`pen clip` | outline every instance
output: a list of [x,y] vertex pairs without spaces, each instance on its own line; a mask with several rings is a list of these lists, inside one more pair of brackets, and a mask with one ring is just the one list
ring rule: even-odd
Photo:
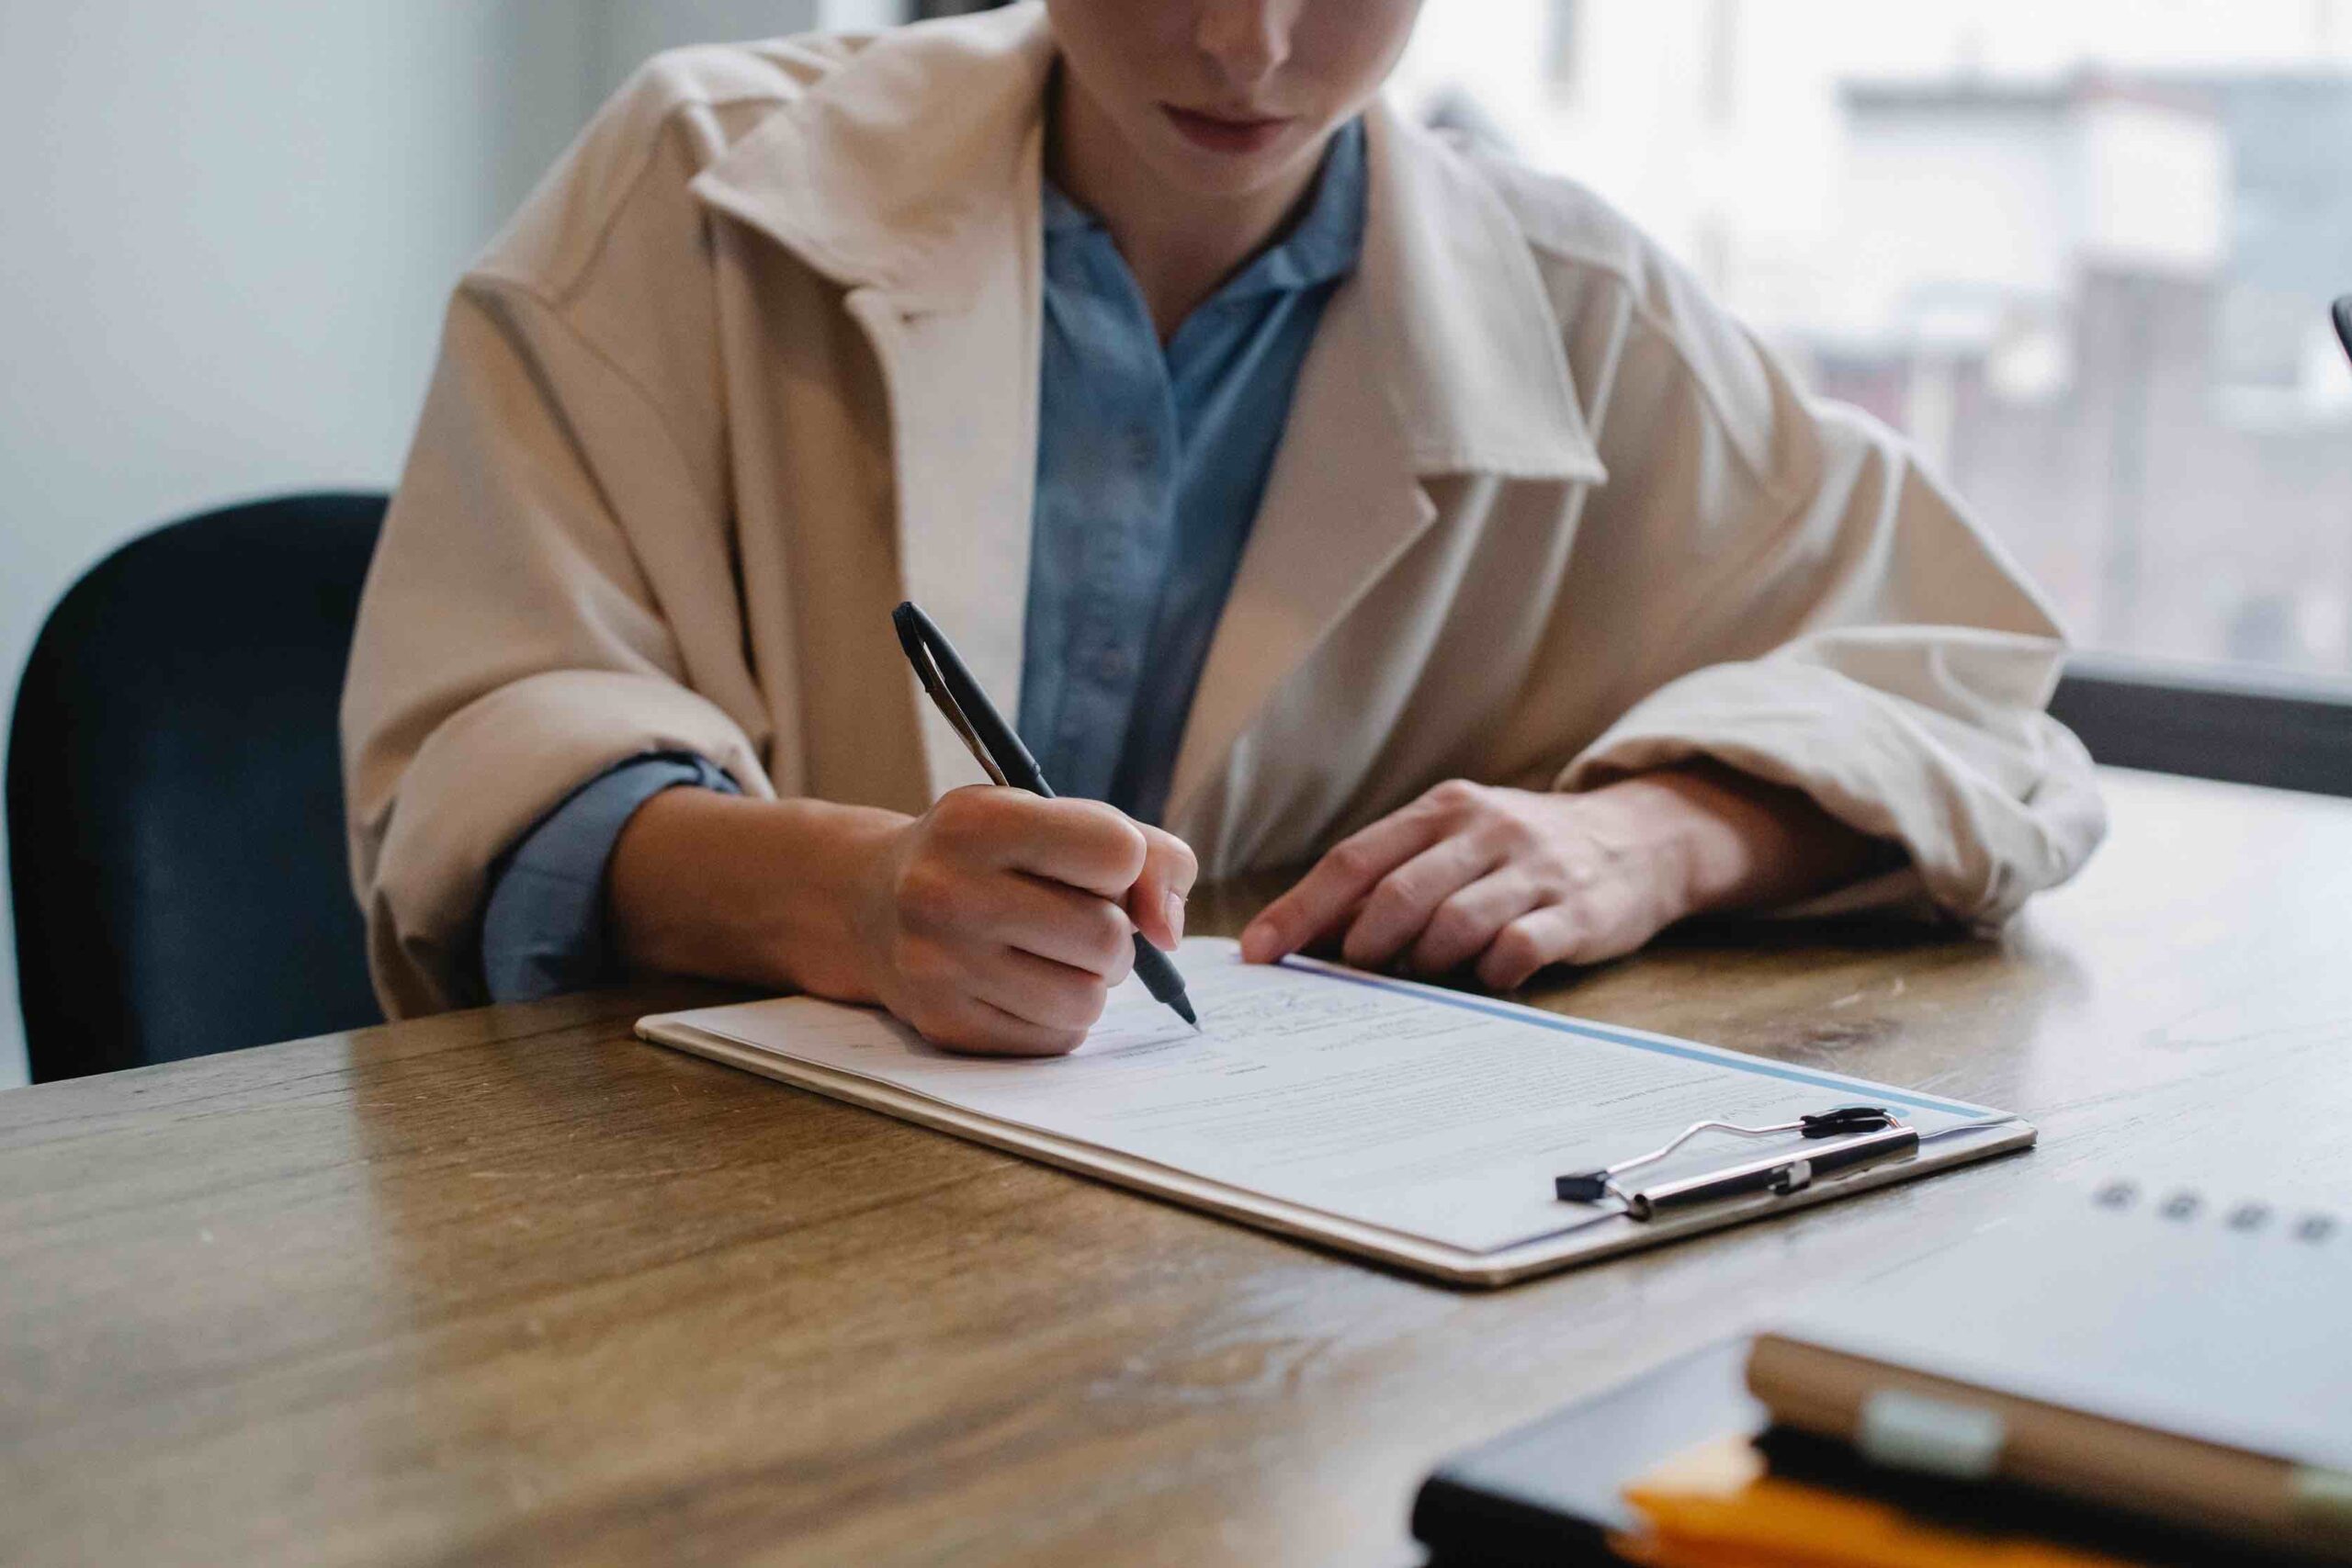
[[893,616],[893,624],[905,652],[925,691],[992,783],[1001,787],[1009,784],[1008,777],[977,731],[941,666],[932,640],[939,635],[911,603],[901,604]]
[[945,718],[992,783],[1001,787],[1009,784],[1006,775],[983,745],[961,706],[940,678],[936,663],[929,648],[914,641],[907,649],[922,683]]
[[902,603],[893,611],[893,624],[903,648],[927,692],[993,782],[1050,799],[1056,795],[1014,728],[1002,717],[944,634],[910,601]]

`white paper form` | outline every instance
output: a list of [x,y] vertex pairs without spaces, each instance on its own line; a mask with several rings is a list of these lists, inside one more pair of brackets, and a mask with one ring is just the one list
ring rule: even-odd
[[[1551,1190],[1556,1174],[1600,1167],[1654,1149],[1695,1121],[1717,1118],[1768,1124],[1858,1101],[1894,1107],[1926,1134],[2000,1116],[1974,1106],[1305,961],[1253,967],[1224,939],[1192,939],[1177,957],[1204,1028],[1195,1033],[1133,981],[1119,989],[1084,1045],[1066,1058],[1011,1061],[942,1053],[886,1014],[802,998],[697,1010],[692,1024],[744,1046],[885,1083],[954,1108],[1142,1159],[1325,1213],[1483,1254],[1606,1219],[1614,1209],[1560,1202]],[[1705,1139],[1643,1176],[1654,1180],[1756,1157],[1779,1145]]]

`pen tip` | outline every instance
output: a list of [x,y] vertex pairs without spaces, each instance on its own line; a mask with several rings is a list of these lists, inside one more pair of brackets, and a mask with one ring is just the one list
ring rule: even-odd
[[1201,1032],[1201,1027],[1195,1012],[1189,1001],[1188,998],[1180,995],[1170,1000],[1169,1004],[1197,1032]]

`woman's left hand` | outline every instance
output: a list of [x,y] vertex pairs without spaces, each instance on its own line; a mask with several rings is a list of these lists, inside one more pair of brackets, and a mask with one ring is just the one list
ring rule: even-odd
[[1270,905],[1242,934],[1244,957],[1261,964],[1335,937],[1347,964],[1442,975],[1474,963],[1480,983],[1498,990],[1515,989],[1550,964],[1594,964],[1633,953],[1667,927],[1695,913],[1813,892],[1867,867],[1873,843],[1826,818],[1804,797],[1709,768],[1646,774],[1582,795],[1538,793],[1451,781],[1335,846],[1298,885]]

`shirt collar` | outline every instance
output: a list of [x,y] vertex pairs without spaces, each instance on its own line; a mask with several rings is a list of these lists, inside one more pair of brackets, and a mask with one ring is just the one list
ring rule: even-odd
[[[1221,303],[1264,294],[1299,291],[1344,277],[1354,270],[1363,243],[1365,188],[1364,131],[1361,118],[1350,120],[1330,137],[1308,203],[1276,242],[1255,256],[1219,288],[1214,298]],[[1041,185],[1043,228],[1049,238],[1102,229],[1101,222],[1046,177]]]
[[1094,217],[1061,190],[1048,175],[1041,180],[1041,201],[1044,227],[1047,235],[1063,235],[1101,228]]

